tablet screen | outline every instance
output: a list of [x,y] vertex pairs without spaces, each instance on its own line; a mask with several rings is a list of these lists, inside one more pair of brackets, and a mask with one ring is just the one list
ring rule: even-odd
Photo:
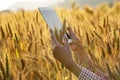
[[41,7],[39,8],[38,8],[41,14],[48,25],[53,31],[55,28],[58,30],[62,29],[62,24],[56,13],[54,9],[50,7]]

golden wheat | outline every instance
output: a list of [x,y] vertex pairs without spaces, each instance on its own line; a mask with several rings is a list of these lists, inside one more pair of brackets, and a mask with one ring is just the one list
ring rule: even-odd
[[[7,80],[5,79],[12,80],[64,80],[77,80],[75,76],[70,73],[69,71],[64,68],[65,67],[53,58],[52,53],[50,42],[50,36],[48,27],[47,27],[45,22],[42,17],[37,10],[33,11],[27,11],[21,10],[15,13],[12,12],[0,13],[0,80]],[[85,49],[90,55],[91,56],[96,67],[97,67],[104,72],[108,73],[110,78],[115,80],[119,80],[120,78],[120,19],[120,3],[117,3],[110,7],[106,4],[103,4],[96,8],[97,9],[91,9],[93,8],[87,6],[84,10],[83,10],[73,5],[73,9],[59,8],[56,9],[57,13],[64,24],[63,27],[63,31],[62,31],[59,36],[56,29],[55,33],[57,37],[58,41],[62,41],[60,40],[65,30],[65,25],[67,25],[71,26],[74,31],[80,38]],[[74,60],[78,60],[80,59],[76,59]]]

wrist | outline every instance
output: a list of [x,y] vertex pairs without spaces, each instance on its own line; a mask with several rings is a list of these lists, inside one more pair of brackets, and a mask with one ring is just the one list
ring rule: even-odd
[[72,73],[78,77],[79,77],[80,72],[82,71],[82,67],[74,62],[71,62],[70,64],[66,66]]

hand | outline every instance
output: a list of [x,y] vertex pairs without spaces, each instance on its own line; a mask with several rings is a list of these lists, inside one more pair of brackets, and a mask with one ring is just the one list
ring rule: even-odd
[[51,29],[50,31],[51,35],[51,41],[53,52],[54,57],[64,65],[77,76],[79,76],[81,69],[73,60],[72,55],[72,53],[69,47],[68,40],[66,35],[64,35],[64,45],[61,45],[57,40],[55,37],[54,33]]
[[71,27],[67,27],[67,32],[68,34],[71,38],[72,42],[70,44],[71,49],[74,51],[78,50],[81,46],[82,49],[81,41],[80,40],[72,30]]
[[67,29],[68,33],[72,40],[72,44],[71,42],[70,45],[71,49],[75,52],[79,60],[81,65],[82,65],[82,63],[85,64],[89,65],[88,66],[84,66],[84,64],[83,66],[92,71],[96,70],[95,71],[95,73],[102,78],[106,80],[110,80],[107,74],[105,73],[104,73],[98,69],[94,67],[94,65],[91,58],[86,52],[82,46],[82,44],[80,40],[75,34],[69,26]]
[[82,66],[87,68],[93,71],[94,70],[93,67],[93,63],[91,58],[88,53],[87,53],[82,45],[82,42],[76,35],[69,26],[68,28],[67,26],[67,32],[68,34],[71,38],[72,42],[70,44],[71,49],[72,49],[76,56],[78,64],[82,65]]
[[[78,65],[74,62],[72,57],[72,53],[69,47],[68,40],[66,34],[64,37],[64,45],[61,45],[57,40],[55,37],[54,33],[51,29],[50,31],[51,35],[51,41],[53,52],[54,57],[64,65],[66,66],[64,67],[67,67],[72,73],[73,71],[73,75],[74,73],[78,78],[81,71],[82,71],[82,67]],[[75,35],[74,38],[72,36],[72,40],[73,38],[75,41]],[[76,40],[77,41],[77,37],[76,36]],[[78,46],[78,44],[76,41],[76,43]]]

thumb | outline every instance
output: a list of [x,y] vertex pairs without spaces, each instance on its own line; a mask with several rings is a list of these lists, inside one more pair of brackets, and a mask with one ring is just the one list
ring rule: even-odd
[[64,36],[64,46],[69,47],[68,39],[66,33]]
[[58,42],[52,29],[50,29],[51,40],[56,44],[58,44]]
[[52,29],[50,29],[51,40],[52,48],[53,49],[55,49],[55,47],[60,45],[56,38],[54,33]]

